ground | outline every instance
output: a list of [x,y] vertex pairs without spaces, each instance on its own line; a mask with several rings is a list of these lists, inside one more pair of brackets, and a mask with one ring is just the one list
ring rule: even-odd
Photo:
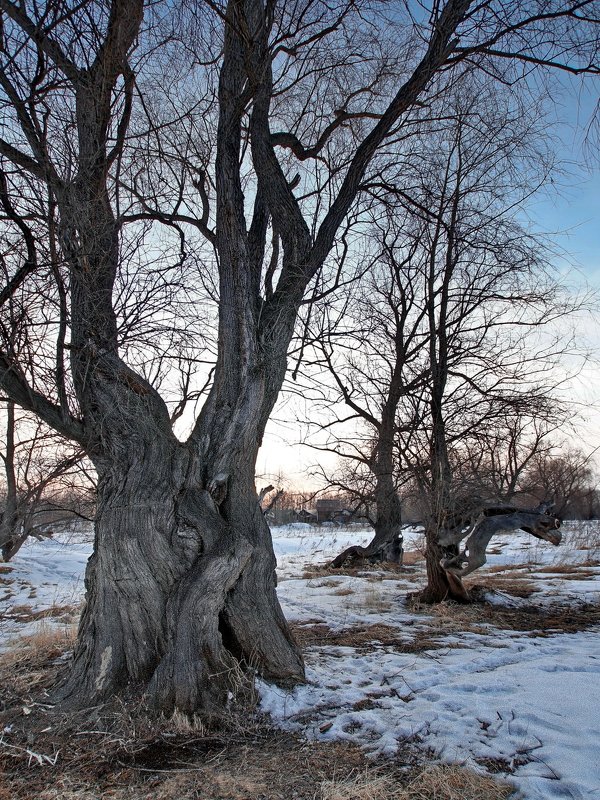
[[86,530],[28,546],[11,564],[0,566],[0,685],[2,689],[0,799],[37,797],[47,800],[229,798],[372,800],[499,798],[516,791],[527,800],[600,798],[600,775],[596,749],[600,736],[600,638],[600,522],[565,525],[565,542],[558,549],[523,534],[502,535],[493,541],[487,566],[470,577],[477,603],[465,607],[446,602],[434,608],[415,605],[408,596],[425,581],[419,531],[407,530],[405,567],[372,567],[344,572],[326,568],[327,560],[348,545],[367,541],[368,530],[295,525],[273,530],[278,563],[279,597],[306,655],[308,683],[289,693],[256,680],[258,713],[234,712],[214,730],[187,720],[156,720],[135,704],[121,703],[67,719],[50,707],[46,691],[67,661],[83,592],[82,577],[90,546]]

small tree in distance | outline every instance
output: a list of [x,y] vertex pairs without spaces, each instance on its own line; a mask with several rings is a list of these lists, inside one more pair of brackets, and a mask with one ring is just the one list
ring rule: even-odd
[[4,440],[0,446],[0,456],[3,466],[3,481],[2,504],[0,508],[0,547],[3,559],[7,562],[16,554],[29,537],[42,538],[53,535],[54,528],[80,517],[90,522],[93,520],[93,494],[95,483],[84,463],[84,452],[73,447],[29,415],[16,412],[13,401],[6,403],[6,420]]
[[568,448],[553,446],[535,454],[523,477],[523,491],[537,498],[543,493],[552,501],[556,515],[565,519],[593,519],[600,517],[600,506],[598,488],[598,478],[593,469],[592,461],[595,451],[587,455],[579,448],[572,447]]

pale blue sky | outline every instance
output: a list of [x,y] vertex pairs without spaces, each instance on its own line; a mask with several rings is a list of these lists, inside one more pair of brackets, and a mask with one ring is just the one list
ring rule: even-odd
[[552,132],[557,138],[556,154],[559,161],[564,163],[565,174],[556,176],[555,182],[529,204],[529,214],[533,222],[543,231],[558,234],[556,241],[576,265],[580,267],[589,282],[600,290],[600,151],[600,114],[598,107],[600,92],[600,82],[597,78],[589,79],[582,84],[578,79],[565,76],[559,82],[563,89],[555,108],[556,122],[552,127]]
[[600,289],[600,175],[597,167],[592,174],[582,174],[570,185],[561,187],[560,193],[552,197],[538,199],[531,203],[529,210],[530,217],[536,226],[547,232],[554,234],[553,237],[564,251],[568,259],[581,269],[588,281]]

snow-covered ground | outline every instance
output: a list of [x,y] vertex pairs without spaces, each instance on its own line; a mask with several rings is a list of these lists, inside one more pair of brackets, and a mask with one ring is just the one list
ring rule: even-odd
[[[409,742],[436,754],[441,760],[462,762],[480,769],[504,769],[526,800],[600,800],[600,627],[566,633],[552,626],[545,630],[508,630],[480,620],[475,624],[452,624],[452,607],[443,614],[409,608],[405,595],[423,584],[423,564],[418,562],[400,573],[369,569],[354,575],[329,574],[313,570],[349,545],[366,543],[370,534],[365,529],[320,528],[297,524],[273,530],[278,563],[279,594],[286,617],[300,630],[313,631],[312,643],[305,651],[308,683],[289,692],[259,682],[262,707],[281,725],[321,740],[352,739],[373,754],[399,755]],[[559,549],[523,534],[500,535],[492,543],[487,567],[474,575],[474,582],[495,584],[488,601],[513,610],[562,606],[580,609],[586,604],[600,605],[600,523],[566,526],[565,539]],[[11,564],[0,567],[0,639],[4,647],[16,633],[29,633],[38,625],[67,625],[73,617],[69,610],[83,598],[83,570],[92,546],[82,537],[64,538],[26,546]],[[502,579],[522,578],[535,592],[525,599],[512,595]],[[362,631],[360,643],[339,644],[339,637],[353,629]],[[406,550],[419,548],[419,531],[408,530],[405,539]],[[58,608],[59,613],[45,620],[32,620],[41,610]]]

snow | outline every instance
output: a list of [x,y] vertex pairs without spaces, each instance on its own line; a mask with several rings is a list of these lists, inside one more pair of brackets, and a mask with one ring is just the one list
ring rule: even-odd
[[0,650],[5,649],[16,636],[27,636],[40,628],[40,620],[22,621],[34,613],[52,610],[59,612],[54,616],[43,618],[43,626],[54,627],[72,623],[76,615],[68,609],[77,609],[83,599],[85,566],[92,551],[91,537],[63,535],[40,542],[29,539],[10,564],[4,566],[0,576]]
[[[371,753],[392,756],[411,742],[433,753],[442,761],[464,763],[477,769],[504,764],[509,778],[526,800],[549,800],[553,798],[600,800],[600,643],[598,627],[575,633],[519,632],[490,628],[485,634],[465,633],[436,636],[436,649],[407,653],[377,643],[366,652],[359,648],[324,645],[306,649],[307,684],[288,692],[260,681],[261,707],[283,726],[320,740],[345,739],[358,743]],[[279,594],[286,616],[297,623],[326,623],[333,631],[376,622],[398,628],[400,639],[410,641],[427,627],[428,615],[415,615],[406,607],[405,594],[423,583],[423,572],[373,582],[373,572],[364,578],[338,575],[301,580],[307,554],[313,554],[313,563],[330,559],[351,543],[365,543],[356,535],[334,543],[323,542],[306,529],[296,556],[287,545],[285,528],[273,532],[276,551],[285,553],[285,576],[297,575],[280,583]],[[503,566],[512,566],[510,574],[523,576],[535,584],[536,593],[527,600],[496,591],[486,595],[490,602],[515,608],[561,603],[577,605],[600,602],[599,546],[591,547],[578,527],[567,528],[564,542],[558,549],[520,533],[500,535],[492,543],[488,564],[496,575]],[[407,549],[419,544],[419,531],[408,531],[404,541]],[[371,609],[364,596],[375,588],[381,610]],[[559,570],[573,564],[583,572],[580,579]],[[599,529],[594,529],[595,541],[600,543]],[[539,572],[555,566],[557,572]]]
[[[262,707],[284,725],[323,740],[346,738],[364,745],[374,754],[393,755],[404,742],[415,740],[444,760],[477,766],[478,761],[501,760],[515,769],[515,783],[527,799],[600,797],[600,776],[597,748],[600,737],[600,709],[595,695],[600,685],[600,654],[596,634],[580,633],[538,638],[509,635],[460,637],[465,649],[444,649],[414,654],[395,653],[382,646],[377,652],[363,655],[348,647],[313,649],[307,654],[308,684],[288,693],[261,683]],[[524,755],[531,759],[528,764],[517,766]],[[334,723],[321,734],[326,722]]]
[[[363,528],[321,528],[300,523],[274,529],[273,536],[278,562],[279,595],[285,615],[297,626],[322,624],[324,630],[339,632],[361,626],[381,625],[396,632],[394,645],[375,640],[366,646],[338,646],[326,641],[305,649],[308,683],[288,692],[258,680],[262,708],[277,724],[319,740],[347,739],[373,753],[392,757],[408,746],[422,748],[443,761],[464,763],[479,770],[502,768],[526,800],[600,800],[600,626],[568,634],[557,630],[517,631],[481,624],[463,630],[421,611],[417,614],[406,605],[406,594],[423,585],[423,566],[417,565],[398,573],[375,569],[352,575],[319,573],[313,568],[328,561],[351,544],[366,544],[370,532]],[[517,610],[558,604],[581,608],[586,603],[600,604],[600,525],[567,525],[564,543],[557,548],[523,534],[504,534],[493,540],[487,566],[477,574],[477,583],[485,583],[486,576],[519,576],[535,587],[535,593],[526,599],[501,590],[489,589],[487,602]],[[30,543],[1,574],[2,623],[0,637],[5,648],[16,633],[29,633],[39,622],[18,622],[14,610],[27,605],[36,611],[77,604],[83,597],[83,572],[92,546],[85,537],[61,538]],[[415,529],[406,531],[405,548],[418,549],[422,535]],[[427,636],[427,649],[412,647],[419,636]],[[64,624],[58,616],[51,624]]]

